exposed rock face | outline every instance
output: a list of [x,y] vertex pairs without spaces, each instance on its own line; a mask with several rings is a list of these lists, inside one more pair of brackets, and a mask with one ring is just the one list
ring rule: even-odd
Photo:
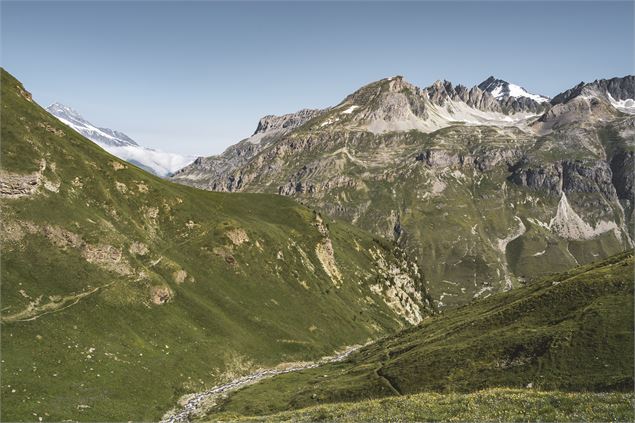
[[620,151],[612,157],[610,162],[610,166],[612,173],[612,182],[619,199],[624,202],[625,209],[630,211],[632,215],[633,210],[635,189],[634,190],[635,168],[635,152],[631,151]]
[[8,174],[6,173],[0,176],[0,196],[6,198],[15,198],[26,197],[34,194],[37,190],[40,184],[40,174],[34,174],[24,175]]
[[546,165],[539,163],[532,165],[526,157],[511,167],[511,173],[509,180],[519,185],[558,195],[563,192],[568,193],[574,192],[585,193],[599,192],[608,198],[615,198],[617,194],[612,180],[613,176],[609,165],[604,161],[599,160],[591,162],[565,160],[553,162]]
[[[428,289],[439,307],[455,305],[509,288],[541,273],[558,271],[632,247],[635,118],[619,110],[615,102],[630,94],[631,79],[599,81],[556,97],[553,102],[495,78],[471,89],[439,80],[426,89],[419,88],[396,76],[364,86],[333,108],[313,118],[300,129],[272,138],[228,173],[207,174],[206,179],[183,181],[207,189],[278,193],[294,197],[336,218],[348,221],[398,243],[417,258]],[[328,248],[322,246],[319,254],[328,257]],[[190,174],[206,171],[191,169]]]
[[437,81],[431,86],[426,89],[430,100],[435,104],[444,105],[448,100],[457,101],[461,101],[472,107],[480,110],[489,111],[502,112],[503,109],[500,103],[489,93],[476,86],[471,89],[459,84],[455,88],[450,81]]
[[338,268],[335,260],[334,251],[331,239],[329,237],[329,232],[327,227],[323,222],[320,216],[317,214],[315,226],[322,236],[322,240],[316,245],[316,254],[324,270],[332,281],[335,286],[341,285],[343,281],[342,276]]
[[314,109],[303,109],[298,112],[279,116],[273,115],[268,115],[260,119],[254,135],[273,131],[286,130],[290,130],[299,127],[312,118],[324,112],[324,110]]
[[240,190],[244,182],[240,170],[249,160],[266,147],[292,130],[302,125],[311,119],[322,114],[325,110],[303,109],[298,112],[279,116],[269,115],[261,118],[253,135],[226,149],[221,155],[208,157],[198,157],[194,162],[178,171],[171,178],[177,182],[199,186],[203,186],[208,189],[216,191],[235,191]]
[[[550,101],[553,107],[536,122],[535,129],[541,133],[571,124],[584,125],[615,119],[617,113],[621,112],[633,114],[635,110],[634,104],[635,100],[635,76],[630,75],[622,78],[614,78],[606,80],[597,80],[591,83],[582,82],[576,86],[557,95]],[[626,104],[624,100],[631,100],[630,106]]]

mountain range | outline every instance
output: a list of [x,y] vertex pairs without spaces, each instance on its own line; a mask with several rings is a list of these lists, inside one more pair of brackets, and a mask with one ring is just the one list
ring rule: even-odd
[[253,135],[214,157],[199,158],[170,178],[161,178],[108,152],[106,148],[142,148],[123,133],[96,127],[63,106],[42,109],[20,81],[1,68],[0,183],[1,405],[1,421],[76,421],[309,420],[394,421],[396,415],[413,420],[457,418],[491,420],[633,420],[633,256],[632,251],[634,123],[632,76],[581,84],[549,100],[495,78],[470,89],[441,80],[423,90],[396,76],[366,85],[333,107],[261,118]]
[[493,77],[471,88],[440,80],[422,89],[397,76],[373,82],[345,97],[338,105],[321,110],[306,110],[278,117],[268,116],[260,121],[254,134],[217,156],[199,158],[170,177],[173,181],[213,191],[274,193],[292,197],[324,213],[396,242],[416,259],[437,307],[458,305],[524,284],[528,277],[564,270],[633,247],[634,199],[633,176],[635,76],[582,83],[550,99]]
[[82,117],[78,112],[67,106],[57,103],[53,103],[45,109],[62,122],[114,155],[159,176],[165,177],[180,169],[193,161],[193,157],[160,151],[140,146],[132,139],[124,133],[115,130],[95,126]]

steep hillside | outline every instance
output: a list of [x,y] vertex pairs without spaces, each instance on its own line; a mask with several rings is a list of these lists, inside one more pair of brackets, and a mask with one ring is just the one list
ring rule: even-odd
[[440,80],[423,90],[396,76],[366,85],[333,107],[239,161],[230,161],[229,155],[215,158],[226,166],[215,165],[212,171],[201,168],[198,161],[179,172],[175,181],[213,190],[275,193],[296,198],[325,213],[389,239],[397,240],[419,262],[429,290],[439,308],[460,304],[517,286],[527,277],[562,270],[622,251],[632,246],[634,215],[633,165],[635,116],[626,113],[629,98],[635,98],[635,77],[629,76],[584,85],[549,102],[512,84],[492,78],[471,89]]
[[0,190],[2,219],[1,291],[2,421],[65,420],[118,421],[159,419],[185,393],[195,392],[258,367],[268,367],[284,362],[314,359],[346,345],[362,343],[420,321],[432,311],[417,268],[400,251],[358,229],[329,220],[285,197],[260,194],[226,194],[203,191],[162,180],[112,156],[37,106],[21,83],[2,69]]
[[[633,391],[634,329],[633,316],[633,253],[624,253],[606,260],[540,279],[516,290],[495,295],[426,320],[422,324],[381,340],[352,354],[346,361],[269,379],[238,391],[210,411],[208,417],[263,415],[320,404],[362,400],[423,392],[467,393],[489,388],[503,387],[541,391]],[[564,395],[557,392],[537,393],[516,397],[516,408],[508,411],[521,415],[527,402],[547,394],[555,402]],[[400,403],[404,406],[403,413],[416,413],[422,406],[415,398],[410,402],[391,398],[386,405]],[[632,420],[633,409],[624,408],[630,397],[624,397],[605,416],[620,409]],[[587,412],[602,402],[601,398],[588,395]],[[338,416],[338,405],[325,409],[326,415]],[[385,414],[366,414],[367,420],[377,420]],[[469,402],[488,400],[479,394],[472,397]],[[535,418],[550,421],[547,411]],[[370,404],[368,410],[381,411],[381,407]],[[436,410],[440,416],[449,411],[442,408]],[[496,402],[491,404],[500,410],[504,407]],[[486,411],[485,404],[474,404]]]

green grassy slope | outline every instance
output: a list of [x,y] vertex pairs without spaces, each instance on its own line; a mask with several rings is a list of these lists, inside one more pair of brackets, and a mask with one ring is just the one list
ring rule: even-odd
[[353,354],[347,361],[297,373],[280,376],[237,391],[211,413],[232,413],[236,415],[262,415],[324,403],[351,401],[422,392],[468,392],[497,387],[574,391],[633,391],[633,253],[624,253],[609,259],[538,280],[525,287],[490,297],[425,320],[418,326],[407,329],[395,336],[389,336]]
[[281,422],[305,422],[326,421],[349,422],[394,422],[398,415],[399,421],[514,422],[541,421],[554,422],[624,422],[633,421],[633,394],[617,392],[608,393],[541,391],[522,389],[495,388],[467,394],[453,393],[449,394],[423,393],[356,402],[321,405],[259,417],[227,414],[219,416],[217,420]]
[[281,362],[312,359],[332,352],[335,348],[391,333],[430,312],[417,269],[392,247],[349,225],[323,221],[311,210],[280,196],[253,194],[224,194],[202,191],[164,181],[110,155],[58,121],[35,103],[17,80],[2,69],[0,193],[2,201],[1,332],[2,421],[33,420],[92,420],[111,421],[159,419],[184,393],[195,392],[259,366],[271,366]]

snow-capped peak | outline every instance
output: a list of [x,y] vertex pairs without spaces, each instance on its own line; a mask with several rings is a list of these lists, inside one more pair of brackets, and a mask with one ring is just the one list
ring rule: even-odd
[[489,92],[492,96],[498,100],[503,100],[510,97],[521,98],[523,97],[531,99],[539,103],[549,102],[549,98],[544,96],[531,93],[526,90],[522,87],[503,80],[497,79],[492,76],[490,77],[477,86],[482,90]]
[[85,119],[76,111],[72,108],[59,103],[54,103],[45,109],[67,125],[71,127],[81,134],[93,141],[112,146],[121,146],[132,145],[136,147],[137,143],[125,134],[121,132],[112,130],[107,128],[99,128],[89,122]]
[[63,117],[74,120],[85,122],[82,116],[75,110],[65,105],[56,102],[48,106],[46,110],[53,114],[57,117]]
[[167,176],[173,173],[194,161],[195,157],[187,156],[159,151],[139,146],[132,138],[121,132],[107,128],[100,128],[87,121],[74,109],[59,103],[53,103],[45,109],[62,122],[110,153],[122,159],[160,176]]

